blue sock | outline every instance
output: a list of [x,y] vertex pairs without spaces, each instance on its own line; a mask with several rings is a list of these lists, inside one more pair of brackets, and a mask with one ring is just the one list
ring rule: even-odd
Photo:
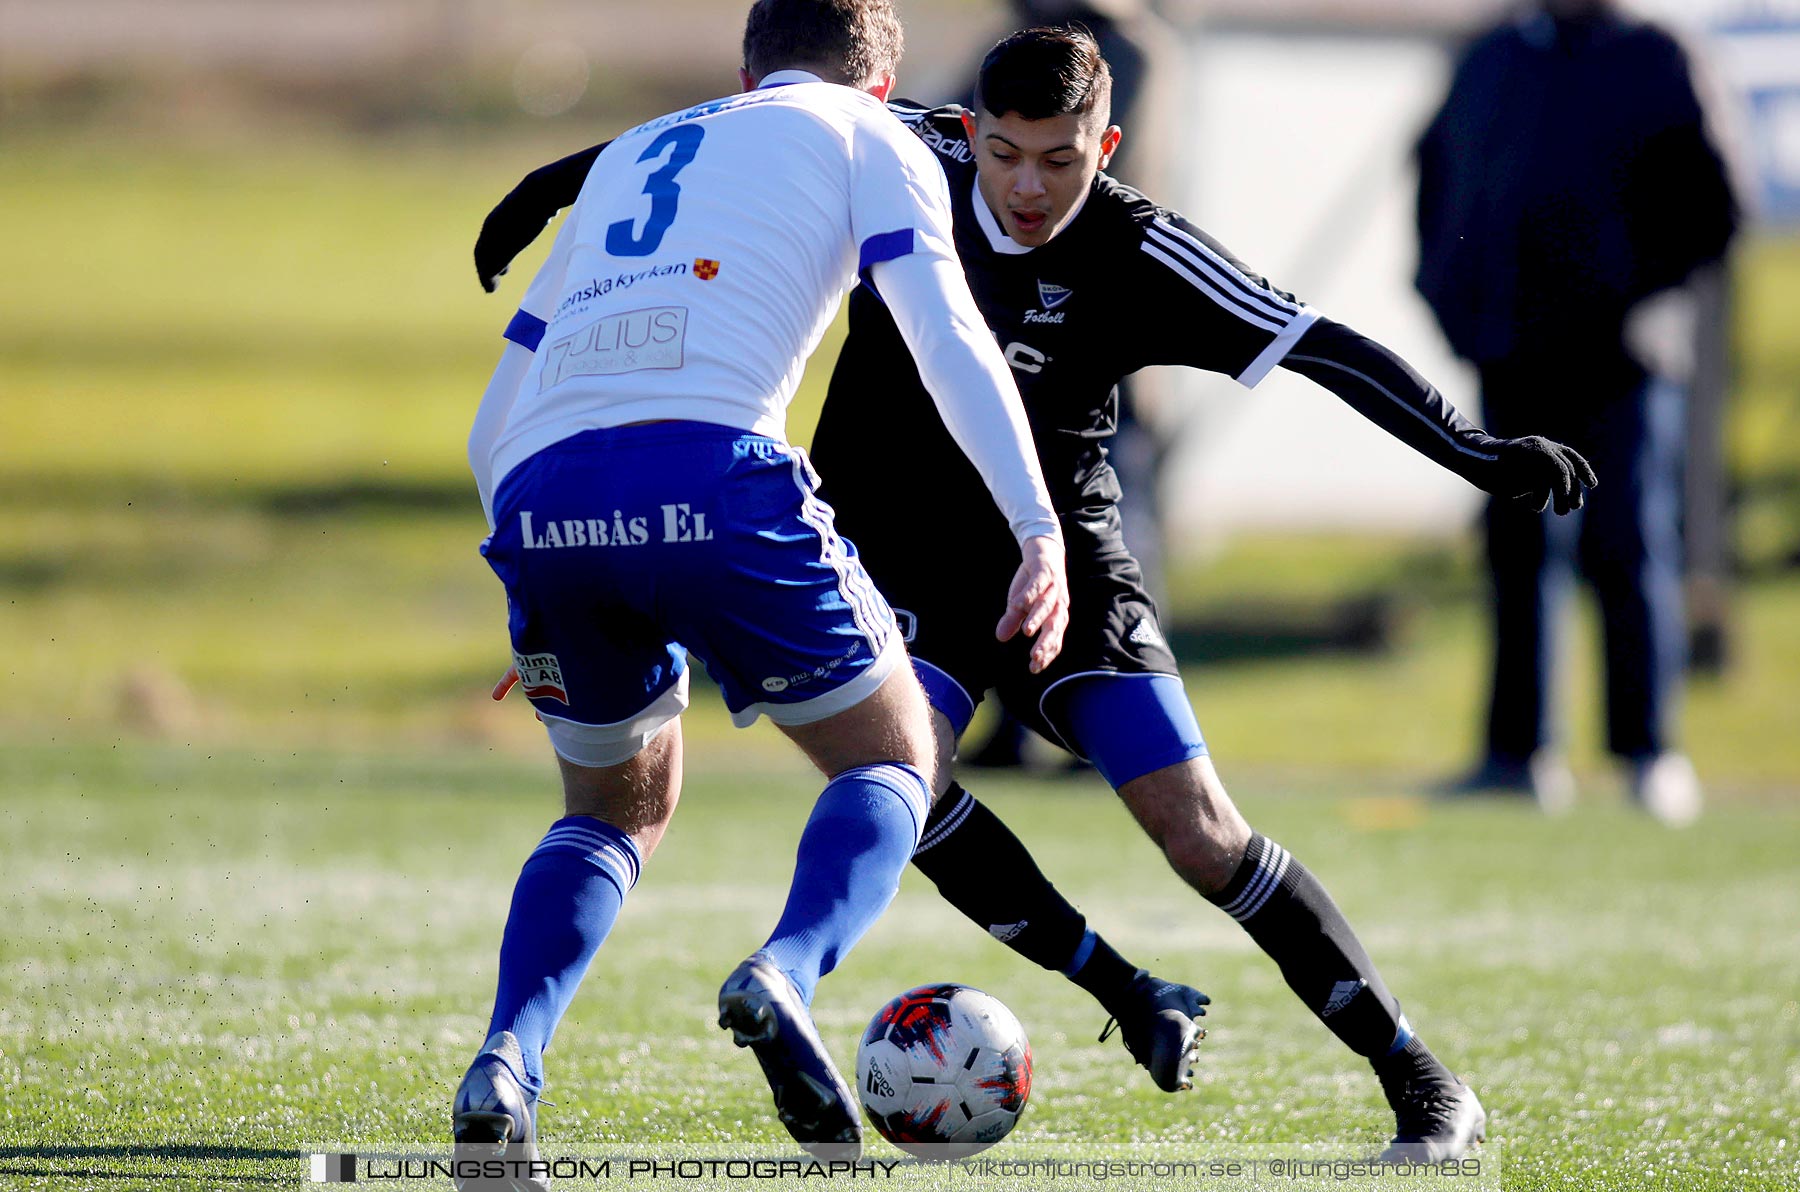
[[570,816],[555,822],[524,865],[515,888],[500,952],[498,989],[488,1034],[510,1030],[520,1041],[528,1080],[536,1091],[544,1084],[542,1056],[597,951],[611,929],[641,867],[642,857],[634,841],[621,829],[588,816]]
[[818,800],[800,839],[793,882],[781,920],[763,949],[794,982],[809,1006],[819,979],[834,968],[892,901],[901,875],[916,848],[931,801],[928,784],[916,769],[899,763],[884,763],[850,769],[832,779]]

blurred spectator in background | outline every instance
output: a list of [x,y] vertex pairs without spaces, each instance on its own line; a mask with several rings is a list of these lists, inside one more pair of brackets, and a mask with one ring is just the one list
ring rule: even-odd
[[1603,482],[1583,512],[1562,519],[1491,499],[1484,522],[1493,588],[1494,668],[1485,757],[1458,788],[1534,794],[1545,810],[1562,810],[1574,796],[1574,779],[1553,744],[1551,712],[1557,614],[1576,563],[1597,592],[1604,628],[1608,748],[1627,764],[1632,794],[1644,809],[1668,823],[1688,823],[1700,813],[1701,795],[1694,769],[1672,740],[1686,653],[1679,558],[1684,359],[1691,362],[1692,330],[1681,328],[1682,284],[1697,268],[1722,258],[1740,217],[1722,147],[1702,106],[1691,54],[1665,31],[1622,13],[1611,0],[1544,0],[1475,40],[1456,68],[1448,96],[1419,143],[1419,286],[1455,351],[1479,368],[1488,431],[1502,437],[1534,432],[1562,440],[1587,455]]

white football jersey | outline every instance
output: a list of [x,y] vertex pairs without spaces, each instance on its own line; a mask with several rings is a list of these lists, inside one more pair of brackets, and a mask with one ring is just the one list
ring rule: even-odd
[[809,357],[859,270],[917,252],[956,261],[946,180],[930,151],[869,93],[783,70],[756,89],[653,120],[622,135],[601,153],[507,335],[534,353],[493,441],[490,475],[495,481],[535,452],[583,430],[654,419],[695,419],[783,439],[786,411]]

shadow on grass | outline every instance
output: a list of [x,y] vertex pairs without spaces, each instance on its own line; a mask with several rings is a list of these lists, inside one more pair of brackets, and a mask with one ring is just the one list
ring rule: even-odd
[[368,512],[467,513],[476,508],[474,483],[461,472],[441,476],[377,479],[362,477],[323,477],[313,480],[266,481],[205,479],[186,481],[155,474],[111,474],[104,476],[49,474],[22,474],[0,478],[0,505],[27,511],[38,509],[137,509],[149,515],[165,509],[184,511],[249,510],[275,517],[303,517]]
[[1196,665],[1277,660],[1329,653],[1374,655],[1391,652],[1402,632],[1410,611],[1403,600],[1382,592],[1313,603],[1256,602],[1219,608],[1205,614],[1178,616],[1166,620],[1164,626],[1172,650],[1181,661]]
[[[240,1147],[115,1145],[111,1146],[25,1147],[0,1145],[0,1176],[103,1180],[195,1180],[195,1164],[268,1160],[306,1161],[309,1153],[296,1150]],[[263,1175],[233,1170],[218,1177],[228,1184],[291,1184],[297,1181],[292,1173]],[[75,1160],[116,1160],[114,1165],[72,1165]],[[147,1170],[151,1164],[167,1164],[168,1170]]]

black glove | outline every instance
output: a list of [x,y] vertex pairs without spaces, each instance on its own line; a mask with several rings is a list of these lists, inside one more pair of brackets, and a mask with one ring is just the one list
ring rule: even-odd
[[1557,515],[1566,514],[1584,506],[1584,490],[1597,487],[1597,478],[1587,460],[1572,448],[1539,436],[1492,441],[1487,447],[1496,457],[1483,486],[1494,495],[1526,502],[1540,512],[1553,506]]
[[593,164],[608,142],[588,148],[530,172],[485,218],[473,252],[479,281],[486,292],[494,292],[498,278],[506,273],[513,259],[534,241],[557,212],[575,201]]

